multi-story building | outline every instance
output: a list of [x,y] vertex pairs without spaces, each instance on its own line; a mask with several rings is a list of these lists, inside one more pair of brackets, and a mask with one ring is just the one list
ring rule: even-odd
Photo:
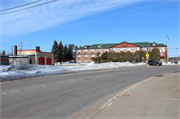
[[167,45],[162,44],[158,44],[154,42],[153,43],[147,42],[138,42],[130,43],[123,41],[125,42],[120,43],[106,44],[102,44],[102,47],[101,44],[88,45],[84,45],[84,47],[76,48],[76,62],[79,63],[89,63],[93,62],[91,60],[92,57],[97,57],[98,52],[100,57],[104,52],[125,52],[129,51],[133,53],[134,53],[139,50],[143,50],[147,52],[147,53],[153,49],[155,47],[159,49],[160,51],[160,57],[162,62],[165,62],[165,54],[167,50]]

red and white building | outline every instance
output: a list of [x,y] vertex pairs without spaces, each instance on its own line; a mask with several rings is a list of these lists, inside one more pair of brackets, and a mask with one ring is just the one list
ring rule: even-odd
[[92,57],[97,57],[97,53],[102,54],[107,51],[108,52],[125,52],[129,51],[133,53],[134,53],[139,50],[143,50],[147,52],[147,53],[153,49],[155,47],[159,49],[160,51],[160,56],[161,60],[159,61],[165,62],[165,60],[166,56],[165,56],[167,49],[167,45],[162,44],[158,44],[154,42],[151,43],[147,42],[135,42],[133,43],[124,42],[120,43],[106,44],[102,44],[102,47],[101,44],[88,45],[84,45],[84,47],[76,48],[76,56],[75,56],[77,64],[78,63],[89,63],[93,62],[91,60]]
[[38,46],[37,45],[36,49],[26,50],[17,50],[17,46],[14,46],[14,56],[9,56],[9,64],[11,65],[26,64],[32,64],[47,65],[53,65],[54,61],[54,54],[50,52],[44,52],[40,51],[40,47]]

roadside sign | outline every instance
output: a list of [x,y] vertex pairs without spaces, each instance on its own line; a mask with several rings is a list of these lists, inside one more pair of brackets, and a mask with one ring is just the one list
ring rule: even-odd
[[146,59],[148,59],[149,55],[148,53],[144,56],[146,56]]
[[148,53],[144,56],[149,57],[149,54]]

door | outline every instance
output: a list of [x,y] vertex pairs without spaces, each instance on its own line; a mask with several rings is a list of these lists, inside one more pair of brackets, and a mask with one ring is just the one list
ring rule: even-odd
[[47,65],[51,65],[51,58],[47,58]]
[[39,57],[39,65],[44,65],[44,58],[43,57]]
[[30,59],[29,62],[29,64],[32,64],[32,59]]

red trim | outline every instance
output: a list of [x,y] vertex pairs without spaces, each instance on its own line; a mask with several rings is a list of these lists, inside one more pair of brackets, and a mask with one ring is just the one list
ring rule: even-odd
[[36,51],[36,49],[31,49],[29,50],[16,50],[19,51]]
[[142,47],[131,43],[125,42],[122,42],[120,43],[110,47],[111,48],[113,48],[121,44],[123,45],[123,43],[125,43],[125,46],[121,47],[117,47],[120,48],[122,48],[127,46],[129,44],[135,45],[130,47],[138,46],[136,47]]
[[36,52],[43,53],[53,54],[55,53],[49,52],[44,52],[38,51]]

